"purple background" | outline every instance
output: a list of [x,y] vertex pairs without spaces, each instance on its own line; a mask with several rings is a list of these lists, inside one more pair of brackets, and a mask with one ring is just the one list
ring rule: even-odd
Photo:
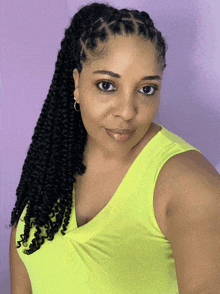
[[[69,24],[69,20],[78,10],[81,5],[86,5],[89,1],[53,0],[35,0],[29,1],[1,0],[0,9],[0,77],[1,116],[0,133],[0,250],[1,265],[0,293],[10,293],[9,243],[11,229],[8,225],[10,221],[11,211],[16,201],[16,190],[21,176],[22,168],[35,126],[48,92],[55,66],[58,51],[64,34],[64,30]],[[220,5],[218,0],[168,0],[113,1],[109,0],[109,4],[114,5],[118,8],[131,8],[145,11],[149,13],[155,24],[165,37],[169,47],[167,55],[167,65],[163,78],[160,109],[155,122],[161,124],[200,150],[220,173],[220,94],[220,22],[219,13]]]

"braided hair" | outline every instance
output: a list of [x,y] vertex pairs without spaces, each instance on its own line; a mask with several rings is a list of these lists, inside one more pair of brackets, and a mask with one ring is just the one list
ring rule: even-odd
[[[25,223],[24,234],[20,235],[21,239],[16,247],[19,248],[27,242],[32,225],[36,226],[36,232],[28,250],[24,250],[24,254],[31,254],[40,248],[46,238],[51,241],[62,225],[61,234],[65,235],[71,214],[73,185],[76,180],[74,176],[77,172],[80,176],[86,171],[86,167],[83,163],[83,154],[87,139],[87,133],[82,121],[80,112],[75,112],[73,95],[74,87],[73,71],[76,67],[80,75],[83,63],[89,62],[89,54],[99,59],[103,52],[97,52],[98,42],[106,42],[111,35],[134,34],[151,41],[155,46],[159,61],[162,65],[162,69],[166,68],[165,55],[167,46],[162,35],[154,26],[153,22],[147,13],[143,11],[123,9],[119,10],[107,4],[93,3],[81,8],[70,21],[70,25],[65,31],[65,35],[61,43],[61,48],[58,53],[54,74],[48,94],[37,122],[22,170],[20,181],[16,191],[17,198],[11,214],[11,222],[9,226],[16,228],[22,212],[27,205],[27,210],[24,219]],[[46,236],[40,236],[42,227],[46,228]],[[55,221],[50,220],[55,216]]]

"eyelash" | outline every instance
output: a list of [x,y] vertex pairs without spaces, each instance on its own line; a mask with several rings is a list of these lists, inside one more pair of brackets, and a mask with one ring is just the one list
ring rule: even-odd
[[[107,83],[113,86],[112,83],[111,83],[107,81],[102,81],[96,84],[96,85],[99,90],[105,92],[113,92],[116,90],[111,90],[109,91],[110,90],[105,90],[101,89],[98,85],[103,83]],[[154,88],[154,90],[153,94],[140,93],[146,96],[152,96],[154,95],[157,90],[158,92],[158,88],[155,84],[155,86],[145,86],[140,89],[147,87]]]

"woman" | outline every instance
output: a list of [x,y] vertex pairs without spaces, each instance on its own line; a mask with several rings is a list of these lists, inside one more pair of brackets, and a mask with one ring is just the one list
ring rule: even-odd
[[202,155],[200,151],[162,126],[153,122],[158,112],[163,72],[166,66],[165,55],[167,47],[164,39],[146,12],[124,9],[118,10],[109,5],[93,3],[81,8],[74,16],[62,42],[51,86],[36,127],[23,169],[11,220],[12,229],[10,251],[12,293],[166,293],[216,293],[220,290],[219,257],[219,202],[220,176],[213,166]]

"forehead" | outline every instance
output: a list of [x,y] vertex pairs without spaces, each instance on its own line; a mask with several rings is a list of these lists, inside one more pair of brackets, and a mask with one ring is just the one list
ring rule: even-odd
[[107,42],[103,43],[100,42],[94,52],[89,53],[89,59],[90,61],[85,68],[89,71],[96,69],[100,69],[100,67],[116,67],[120,70],[139,69],[148,69],[152,71],[159,71],[159,66],[157,58],[157,52],[154,45],[150,40],[147,40],[142,37],[134,35],[123,35],[121,36],[117,35],[115,36],[111,36]]

